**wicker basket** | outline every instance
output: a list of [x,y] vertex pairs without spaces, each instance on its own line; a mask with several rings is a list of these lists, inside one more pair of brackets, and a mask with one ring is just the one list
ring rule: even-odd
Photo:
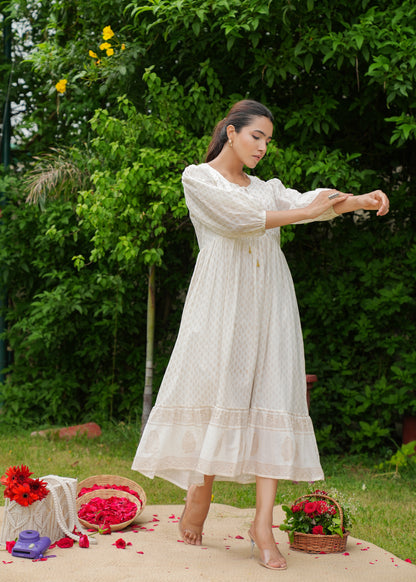
[[[140,514],[143,510],[147,501],[145,492],[140,485],[134,481],[125,477],[114,475],[96,475],[87,478],[79,482],[77,486],[77,498],[80,494],[80,491],[84,488],[89,488],[95,485],[110,485],[125,486],[134,491],[139,495],[141,502]],[[95,490],[96,496],[100,496],[100,490]],[[135,501],[138,501],[137,497]],[[108,489],[103,489],[104,491]]]
[[[111,532],[124,529],[132,523],[142,511],[139,500],[135,496],[123,491],[110,489],[102,489],[89,492],[77,498],[76,502],[77,504],[77,512],[80,512],[81,506],[87,503],[92,499],[98,497],[102,499],[107,499],[111,497],[116,497],[125,498],[134,503],[137,508],[137,512],[131,520],[124,522],[110,525]],[[88,529],[94,529],[98,530],[100,526],[96,524],[90,523],[80,518],[79,519],[81,525]]]
[[[319,535],[294,532],[294,536],[293,541],[290,542],[290,548],[294,550],[310,553],[336,553],[345,551],[348,536],[350,532],[345,532],[343,536],[335,535]],[[298,498],[294,503],[294,505],[302,499],[319,498],[327,499],[333,503],[334,503],[338,510],[341,520],[341,528],[343,525],[343,513],[342,509],[336,500],[324,494],[309,494]]]

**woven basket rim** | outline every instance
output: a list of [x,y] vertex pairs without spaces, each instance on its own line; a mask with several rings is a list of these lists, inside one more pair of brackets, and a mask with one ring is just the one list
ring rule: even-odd
[[342,537],[338,534],[323,535],[300,532],[294,532],[293,542],[291,542],[289,536],[290,549],[312,553],[318,553],[322,552],[327,553],[336,553],[344,551],[346,547],[348,537],[350,533],[348,530]]
[[343,533],[343,537],[338,534],[326,534],[320,535],[322,534],[316,534],[300,532],[295,531],[294,534],[297,536],[311,536],[314,538],[329,539],[338,538],[342,540],[347,537],[351,533],[348,531]]
[[[83,504],[88,503],[92,499],[98,497],[103,499],[107,499],[111,497],[117,497],[126,498],[131,501],[136,505],[137,510],[133,518],[125,522],[110,525],[111,531],[118,531],[127,527],[139,516],[143,509],[140,505],[139,500],[133,495],[127,492],[114,489],[99,489],[84,494],[76,499],[77,515]],[[78,516],[79,521],[85,528],[98,530],[100,526],[86,521]]]

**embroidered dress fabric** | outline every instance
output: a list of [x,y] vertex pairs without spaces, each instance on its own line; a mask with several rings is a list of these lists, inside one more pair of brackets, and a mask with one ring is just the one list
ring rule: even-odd
[[[200,250],[185,302],[179,333],[160,389],[137,450],[132,468],[149,477],[160,476],[186,490],[191,484],[203,484],[203,474],[216,475],[216,479],[246,483],[255,482],[255,476],[310,481],[323,479],[314,432],[307,406],[303,342],[297,304],[291,276],[280,246],[280,228],[265,230],[266,211],[299,208],[308,205],[321,189],[302,194],[286,187],[277,178],[266,182],[252,176],[249,186],[242,187],[230,182],[208,164],[187,167],[182,176],[186,201]],[[331,208],[318,220],[328,220],[338,215]]]

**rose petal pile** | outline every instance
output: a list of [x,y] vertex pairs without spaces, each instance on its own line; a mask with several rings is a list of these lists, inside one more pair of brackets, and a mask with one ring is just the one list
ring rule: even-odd
[[80,493],[79,491],[78,498],[85,494],[94,491],[102,489],[107,489],[118,490],[126,492],[136,497],[139,501],[141,506],[143,505],[143,502],[139,495],[137,491],[131,489],[127,486],[112,484],[103,484],[99,485],[95,484],[90,487],[85,487],[81,488]]
[[137,505],[133,502],[126,498],[113,496],[107,499],[96,497],[90,500],[89,502],[82,505],[78,513],[79,518],[91,524],[101,526],[99,527],[115,525],[133,520],[137,512]]
[[8,467],[6,473],[0,479],[0,481],[6,488],[4,492],[4,497],[16,502],[23,506],[27,506],[46,497],[49,492],[46,482],[39,479],[34,479],[30,477],[33,474],[26,465]]

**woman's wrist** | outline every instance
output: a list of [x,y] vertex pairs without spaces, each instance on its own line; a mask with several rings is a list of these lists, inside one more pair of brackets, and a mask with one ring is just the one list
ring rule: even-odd
[[353,195],[355,196],[350,196],[346,199],[333,206],[334,211],[338,214],[349,212],[353,212],[362,208],[361,199],[361,195]]

